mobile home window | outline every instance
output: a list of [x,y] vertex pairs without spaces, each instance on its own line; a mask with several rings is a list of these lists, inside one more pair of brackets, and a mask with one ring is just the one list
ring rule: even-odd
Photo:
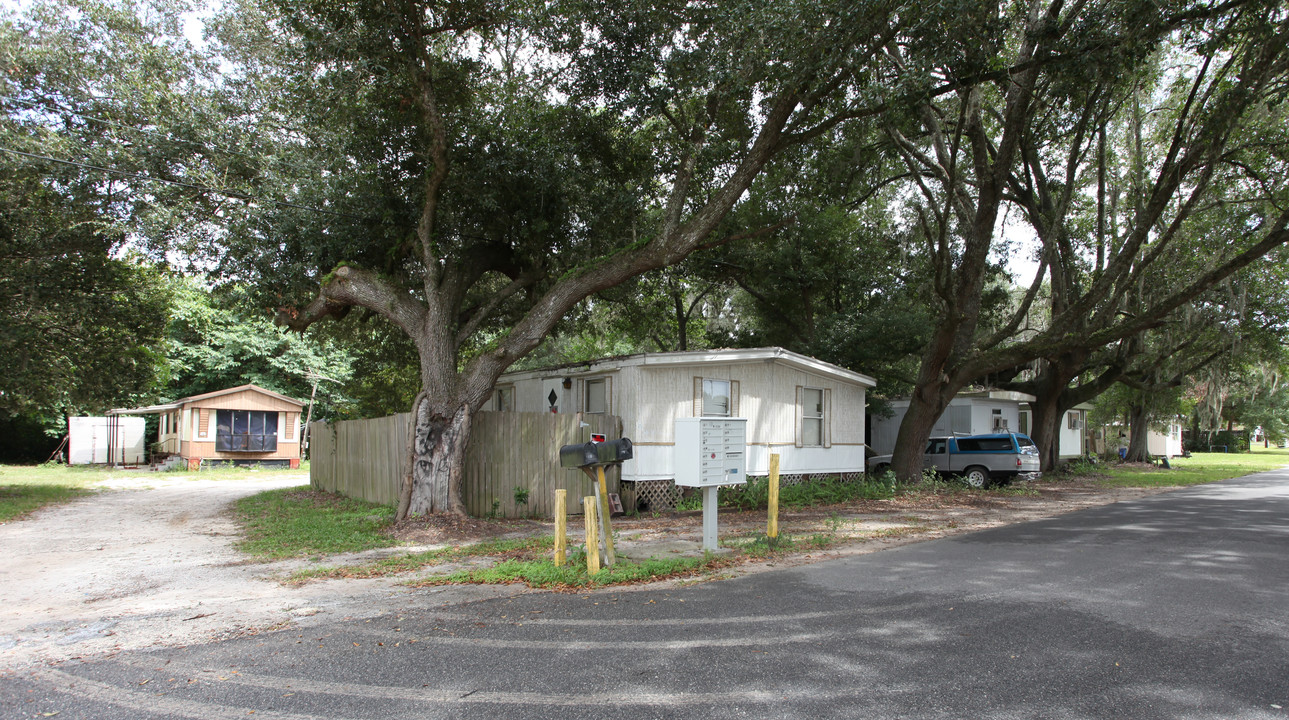
[[492,410],[504,412],[514,412],[514,386],[502,386],[495,389],[491,405]]
[[823,397],[823,390],[818,388],[804,388],[802,396],[802,428],[803,446],[823,446],[823,422],[824,418]]
[[607,413],[607,384],[606,379],[602,378],[587,380],[585,386],[586,397],[585,406],[585,412],[590,413]]
[[277,448],[277,435],[278,413],[274,411],[255,411],[217,410],[216,450],[222,452],[275,452]]
[[730,417],[730,382],[725,380],[703,378],[702,383],[702,416]]

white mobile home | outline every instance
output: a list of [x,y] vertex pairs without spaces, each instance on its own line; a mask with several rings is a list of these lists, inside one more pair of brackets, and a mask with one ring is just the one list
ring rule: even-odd
[[870,377],[777,347],[763,348],[640,354],[552,368],[507,373],[500,378],[487,410],[568,413],[600,413],[622,417],[623,435],[634,442],[634,459],[623,463],[621,479],[628,482],[674,480],[676,476],[676,420],[698,417],[746,418],[746,474],[754,476],[767,475],[770,453],[780,454],[780,472],[786,475],[863,472],[865,464],[865,392],[876,384]]
[[[1058,459],[1062,461],[1075,459],[1096,453],[1089,436],[1087,420],[1088,413],[1092,408],[1092,404],[1082,403],[1065,412],[1059,423],[1058,450]],[[1020,406],[1019,432],[1032,436],[1032,410],[1030,404],[1026,402]]]
[[[961,393],[953,399],[934,425],[931,436],[971,435],[1001,432],[1022,432],[1020,408],[1021,403],[1032,401],[1033,397],[1022,393],[998,391]],[[893,454],[900,425],[907,412],[910,402],[906,399],[890,400],[893,413],[890,417],[871,416],[871,446],[877,455]]]

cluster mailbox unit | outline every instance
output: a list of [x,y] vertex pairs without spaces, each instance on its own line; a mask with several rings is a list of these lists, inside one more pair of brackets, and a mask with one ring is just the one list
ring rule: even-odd
[[714,417],[676,418],[675,423],[674,468],[676,486],[703,487],[703,548],[709,550],[717,550],[717,494],[719,486],[746,484],[746,418]]
[[675,420],[674,466],[676,486],[701,487],[746,483],[746,418],[699,417],[695,418],[679,418]]

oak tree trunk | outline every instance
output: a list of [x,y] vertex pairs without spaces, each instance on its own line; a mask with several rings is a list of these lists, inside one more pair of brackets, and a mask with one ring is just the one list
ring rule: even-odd
[[1141,403],[1131,407],[1129,420],[1130,424],[1129,442],[1125,462],[1145,462],[1149,461],[1148,448],[1148,434],[1149,426],[1145,404]]
[[413,439],[411,492],[407,505],[409,515],[421,515],[438,512],[446,512],[462,515],[467,514],[463,496],[465,458],[473,412],[466,402],[448,400],[447,402],[425,396],[413,410],[414,435]]
[[1042,472],[1050,472],[1058,467],[1060,458],[1059,441],[1061,428],[1060,423],[1064,414],[1059,393],[1035,395],[1036,400],[1030,405],[1033,409],[1030,428],[1031,438],[1038,447],[1041,463],[1040,467]]
[[900,425],[891,464],[891,469],[899,480],[908,482],[920,478],[923,468],[923,457],[926,446],[936,422],[946,408],[955,391],[951,390],[946,393],[944,386],[924,392],[920,386],[910,399],[910,405]]

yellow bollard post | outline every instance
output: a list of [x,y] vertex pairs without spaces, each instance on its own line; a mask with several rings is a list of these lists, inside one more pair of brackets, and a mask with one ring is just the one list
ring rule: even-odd
[[770,457],[770,461],[768,481],[768,521],[767,536],[772,539],[778,536],[779,476],[780,455],[774,452]]
[[588,575],[593,575],[598,572],[600,568],[597,529],[596,504],[594,496],[587,496],[583,498],[585,524],[587,567]]
[[558,567],[563,565],[566,559],[567,531],[567,489],[556,489],[555,494],[555,536],[554,565]]
[[610,567],[614,565],[616,561],[614,543],[612,535],[610,519],[611,515],[607,490],[607,483],[603,464],[596,466],[600,505],[606,554],[606,565]]

